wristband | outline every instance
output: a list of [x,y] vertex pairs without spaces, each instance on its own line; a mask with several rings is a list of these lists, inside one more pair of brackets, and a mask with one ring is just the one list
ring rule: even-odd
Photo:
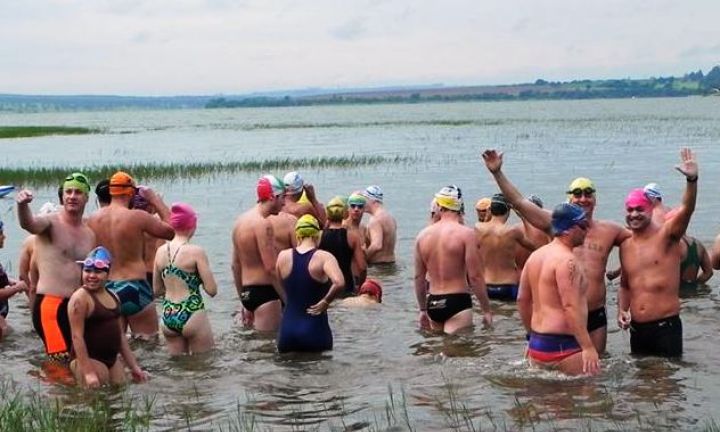
[[686,177],[686,181],[689,183],[696,183],[698,179],[698,177],[697,175],[692,178],[690,177]]

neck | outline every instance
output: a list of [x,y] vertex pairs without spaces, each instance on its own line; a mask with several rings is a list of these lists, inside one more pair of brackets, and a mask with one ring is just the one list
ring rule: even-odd
[[314,238],[310,237],[306,237],[299,241],[297,248],[310,249],[315,248],[316,244]]
[[269,205],[270,201],[265,201],[257,204],[256,208],[263,218],[267,218],[270,214],[270,209]]
[[560,236],[556,236],[553,240],[553,242],[555,242],[564,246],[571,250],[575,247],[574,246],[569,236],[567,235],[562,235]]

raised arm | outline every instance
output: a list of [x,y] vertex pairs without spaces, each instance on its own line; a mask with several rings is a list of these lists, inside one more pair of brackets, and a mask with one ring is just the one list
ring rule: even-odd
[[487,326],[492,324],[492,312],[485,282],[482,271],[483,269],[483,262],[477,246],[477,238],[473,229],[468,229],[465,240],[465,264],[470,287],[481,306],[483,313],[483,320]]
[[32,234],[41,234],[49,228],[51,224],[50,219],[46,216],[34,216],[29,205],[33,198],[33,193],[25,188],[16,195],[16,199],[18,215],[18,220],[21,227]]
[[306,183],[304,186],[304,190],[306,194],[306,197],[312,206],[314,215],[318,220],[320,227],[324,227],[327,221],[326,211],[324,205],[318,201],[312,184]]
[[502,159],[503,153],[492,149],[483,152],[482,157],[488,170],[492,175],[505,198],[522,217],[529,223],[537,228],[551,234],[551,212],[541,208],[525,198],[521,193],[509,180],[502,171]]
[[153,189],[146,187],[142,187],[141,192],[143,197],[151,204],[155,207],[156,211],[160,218],[164,222],[169,223],[170,214],[170,210],[160,196]]
[[694,153],[689,148],[683,148],[680,153],[681,161],[675,168],[686,177],[686,185],[681,204],[678,208],[675,217],[670,219],[662,226],[668,230],[671,241],[677,242],[684,236],[695,208],[697,192],[698,168]]
[[133,210],[142,215],[143,221],[143,231],[148,234],[159,239],[172,240],[175,234],[173,228],[166,222],[157,218],[146,212],[141,210]]

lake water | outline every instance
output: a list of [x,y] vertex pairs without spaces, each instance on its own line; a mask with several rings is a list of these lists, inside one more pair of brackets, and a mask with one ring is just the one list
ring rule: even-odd
[[[383,307],[365,310],[330,309],[336,349],[321,356],[278,355],[273,340],[236,326],[232,316],[238,302],[230,271],[232,220],[254,202],[254,183],[261,172],[148,182],[170,201],[182,200],[192,203],[201,215],[195,241],[206,248],[219,285],[218,296],[207,301],[218,347],[213,353],[200,357],[172,359],[155,344],[135,342],[133,346],[141,364],[153,375],[148,385],[131,385],[121,392],[127,396],[155,396],[153,429],[185,428],[187,419],[195,430],[218,428],[238,419],[238,411],[264,429],[376,430],[386,427],[387,406],[396,406],[397,429],[405,429],[405,409],[413,430],[472,429],[493,430],[544,429],[701,429],[714,414],[720,394],[720,357],[715,349],[718,326],[718,278],[711,279],[708,288],[683,299],[685,353],[681,362],[629,356],[629,336],[615,325],[617,285],[608,285],[609,328],[608,353],[602,360],[603,372],[596,378],[570,379],[530,369],[522,360],[524,333],[514,304],[493,303],[496,317],[493,329],[476,328],[472,334],[456,338],[420,333],[412,281],[412,247],[415,234],[425,225],[431,197],[440,187],[453,183],[462,187],[470,209],[476,200],[497,190],[478,155],[487,147],[505,150],[505,171],[524,193],[541,195],[547,206],[560,203],[570,179],[581,175],[593,178],[599,190],[596,217],[623,221],[623,199],[628,190],[655,180],[671,205],[679,201],[685,181],[674,169],[681,145],[696,149],[700,166],[699,201],[689,232],[709,246],[719,230],[720,199],[714,191],[720,179],[720,98],[706,98],[393,105],[219,110],[86,112],[78,113],[0,114],[0,125],[64,125],[102,128],[103,134],[2,140],[2,166],[64,166],[68,168],[109,163],[119,166],[150,162],[233,161],[356,155],[405,156],[408,162],[353,168],[301,169],[306,180],[314,183],[322,201],[375,183],[384,187],[386,206],[398,219],[397,270],[369,269],[369,275],[381,280],[385,291]],[[11,301],[10,323],[17,331],[0,344],[1,373],[19,384],[79,405],[77,391],[48,381],[40,366],[44,357],[39,339],[32,330],[28,308],[19,296]],[[7,240],[1,261],[15,275],[19,245],[25,235],[17,224],[11,199],[0,200]],[[37,189],[34,209],[55,196],[54,187]],[[107,390],[107,398],[118,400],[120,393]],[[610,266],[617,266],[615,251]]]

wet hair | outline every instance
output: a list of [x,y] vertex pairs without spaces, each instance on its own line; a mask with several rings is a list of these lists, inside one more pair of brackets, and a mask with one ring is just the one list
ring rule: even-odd
[[494,216],[503,216],[509,213],[509,206],[503,194],[496,194],[491,197],[490,213]]
[[110,183],[110,179],[102,179],[96,186],[95,191],[97,198],[100,203],[105,205],[110,204],[111,200],[110,189],[109,187]]

